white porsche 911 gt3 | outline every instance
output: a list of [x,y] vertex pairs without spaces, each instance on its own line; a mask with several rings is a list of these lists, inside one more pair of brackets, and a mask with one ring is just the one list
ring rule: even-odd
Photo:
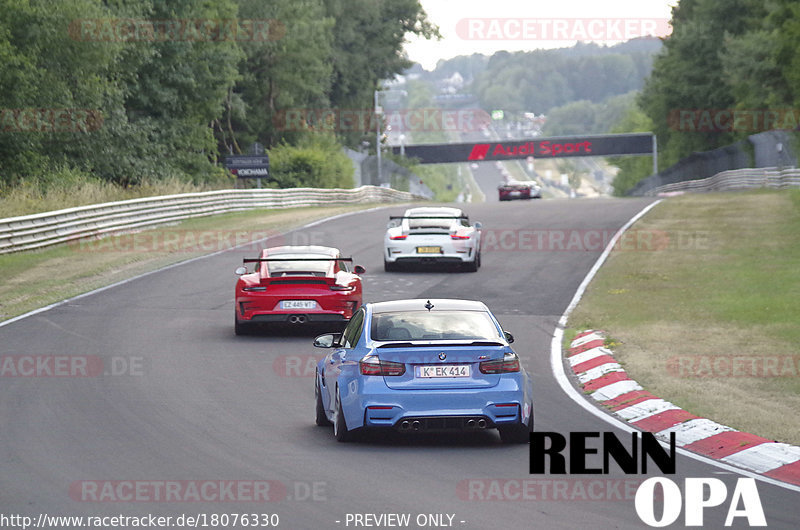
[[467,216],[460,209],[448,207],[420,207],[406,210],[403,216],[391,216],[384,240],[384,268],[387,272],[397,270],[399,266],[406,264],[450,264],[459,265],[464,269],[471,272],[477,271],[480,266],[481,223],[477,222],[471,224]]

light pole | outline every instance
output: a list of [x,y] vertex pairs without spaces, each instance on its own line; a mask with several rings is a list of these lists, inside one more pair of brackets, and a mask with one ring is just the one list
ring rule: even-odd
[[[379,105],[379,92],[389,93],[396,92],[401,94],[407,98],[408,94],[405,90],[390,89],[385,91],[375,90],[374,93],[374,102],[376,118],[376,148],[378,168],[378,183],[382,184],[382,175],[381,162],[382,158],[381,149],[381,125],[383,113],[383,109]],[[404,155],[404,145],[405,135],[401,133],[401,155]],[[404,133],[404,127],[401,115],[401,121],[400,132]]]
[[378,96],[379,90],[374,90],[374,102],[376,118],[376,143],[378,184],[382,184],[381,154],[381,122],[380,118],[381,110],[378,104]]

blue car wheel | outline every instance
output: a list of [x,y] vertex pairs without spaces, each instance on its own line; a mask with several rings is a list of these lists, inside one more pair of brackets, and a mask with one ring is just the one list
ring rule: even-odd
[[316,410],[316,416],[315,420],[317,426],[330,426],[331,424],[326,415],[322,399],[322,395],[319,386],[319,376],[318,371],[315,375],[315,388]]
[[337,389],[335,397],[334,414],[334,420],[333,424],[335,437],[338,442],[348,442],[353,440],[353,431],[348,431],[345,418],[341,406],[338,388]]

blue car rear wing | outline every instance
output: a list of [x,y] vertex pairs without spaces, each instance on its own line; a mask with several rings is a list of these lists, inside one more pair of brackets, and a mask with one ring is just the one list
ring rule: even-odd
[[502,343],[493,341],[450,342],[438,342],[427,340],[417,341],[388,342],[377,345],[376,348],[381,348],[432,347],[453,347],[476,346],[506,346]]

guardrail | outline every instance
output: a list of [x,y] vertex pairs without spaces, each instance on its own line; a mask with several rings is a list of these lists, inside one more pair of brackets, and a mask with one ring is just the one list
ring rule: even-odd
[[754,189],[759,188],[782,189],[790,187],[800,186],[800,168],[781,169],[773,168],[748,168],[724,171],[704,179],[686,181],[660,186],[648,191],[644,195],[652,196],[666,193],[700,191],[716,191],[742,189]]
[[266,208],[275,209],[296,207],[379,202],[403,202],[426,199],[407,192],[373,186],[364,186],[354,189],[324,189],[306,188],[214,191],[135,199],[67,209],[11,218],[0,219],[0,254],[40,248],[79,239],[175,222],[186,219],[252,209]]

